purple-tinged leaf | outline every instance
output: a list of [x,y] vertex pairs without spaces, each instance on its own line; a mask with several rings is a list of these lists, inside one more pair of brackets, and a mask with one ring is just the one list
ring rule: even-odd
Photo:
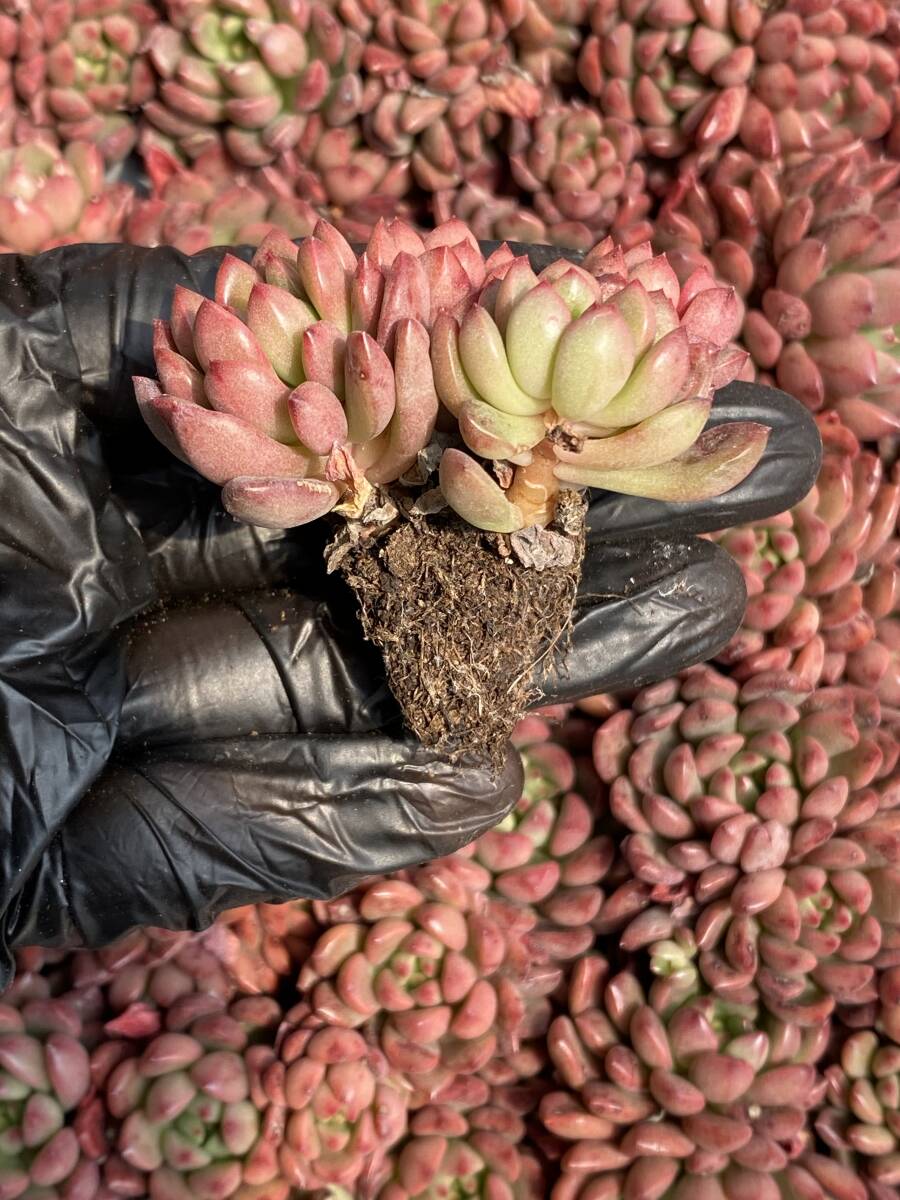
[[342,445],[347,441],[348,429],[346,414],[340,401],[332,391],[315,382],[307,382],[302,384],[291,393],[287,403],[290,417],[296,436],[313,454],[324,456],[330,454],[335,443]]
[[265,356],[279,377],[287,384],[295,386],[303,380],[302,336],[306,329],[316,322],[316,314],[306,303],[283,289],[266,283],[256,283],[250,294],[247,312],[248,324]]
[[347,274],[338,255],[329,246],[313,237],[301,240],[297,254],[297,268],[302,286],[312,306],[322,319],[334,324],[340,331],[346,333],[350,328],[350,318]]
[[489,531],[511,533],[523,527],[522,512],[509,502],[501,488],[475,460],[461,450],[449,449],[443,453],[440,466],[440,488],[447,502],[460,517],[475,527]]
[[423,325],[411,319],[397,321],[394,332],[395,342],[394,359],[395,367],[396,407],[388,429],[389,443],[385,453],[366,474],[372,483],[386,483],[400,477],[414,465],[418,454],[431,440],[439,408],[429,354],[429,336]]
[[303,477],[308,467],[308,457],[301,447],[287,446],[273,440],[242,419],[228,414],[201,408],[188,402],[161,395],[144,401],[141,405],[142,414],[153,432],[160,436],[157,430],[161,425],[166,431],[166,437],[160,437],[168,445],[175,444],[177,455],[214,483],[221,484],[236,476],[262,471],[267,475]]
[[197,311],[194,326],[194,342],[199,365],[205,370],[212,361],[239,361],[267,365],[267,359],[253,333],[237,316],[211,300],[203,300]]
[[217,410],[243,419],[268,436],[282,442],[293,443],[295,439],[287,408],[288,390],[269,366],[240,362],[212,362],[207,370],[205,385],[210,404]]
[[231,254],[227,254],[223,259],[216,276],[214,298],[218,304],[229,307],[237,311],[245,319],[247,306],[253,286],[260,282],[260,276],[254,268]]
[[385,283],[376,339],[382,346],[390,348],[390,339],[396,321],[405,318],[414,318],[426,326],[429,320],[430,304],[428,279],[420,259],[404,252],[398,253],[385,275]]
[[349,277],[355,272],[357,265],[357,258],[348,242],[336,228],[324,219],[320,219],[313,232],[313,236],[328,247],[339,261]]
[[289,528],[309,523],[328,513],[340,500],[340,490],[335,484],[315,479],[302,479],[238,477],[230,480],[223,489],[222,497],[226,510],[237,519],[253,525],[274,529]]
[[194,343],[193,331],[196,314],[204,300],[204,296],[177,285],[174,292],[170,320],[170,331],[176,349],[194,365],[199,365]]
[[189,360],[177,352],[170,344],[169,326],[164,322],[157,319],[154,323],[154,357],[163,392],[207,407],[202,374]]
[[344,360],[346,344],[346,337],[336,326],[328,322],[320,321],[311,326],[303,333],[301,350],[303,370],[307,380],[319,383],[335,393],[341,400],[344,396]]
[[682,324],[691,339],[707,341],[717,349],[721,349],[737,335],[741,320],[741,305],[733,288],[712,288],[700,292],[691,302],[682,315]]
[[371,336],[356,330],[347,337],[344,364],[345,399],[349,442],[364,443],[376,437],[387,428],[395,409],[395,378],[391,363],[381,346]]
[[376,336],[378,323],[384,291],[384,275],[367,252],[360,257],[355,273],[350,284],[350,307],[352,328]]

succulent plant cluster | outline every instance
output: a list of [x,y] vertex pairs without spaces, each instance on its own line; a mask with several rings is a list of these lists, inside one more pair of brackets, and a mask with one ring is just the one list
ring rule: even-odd
[[755,467],[769,432],[754,422],[736,422],[706,430],[713,390],[738,375],[746,355],[730,343],[738,313],[735,293],[701,268],[682,288],[667,261],[644,243],[624,253],[609,240],[599,243],[580,267],[560,259],[535,276],[526,256],[515,257],[506,245],[485,260],[465,223],[455,218],[420,236],[408,222],[380,220],[359,258],[336,228],[321,220],[296,248],[282,232],[268,233],[249,264],[229,254],[217,272],[214,301],[178,288],[169,321],[156,323],[154,345],[159,380],[136,379],[137,398],[151,431],[213,483],[224,484],[223,501],[231,515],[258,525],[286,528],[335,512],[360,518],[377,489],[403,479],[430,450],[441,405],[458,427],[456,442],[438,450],[436,466],[442,500],[471,526],[504,534],[553,521],[561,488],[590,486],[678,501],[711,497],[733,488]]

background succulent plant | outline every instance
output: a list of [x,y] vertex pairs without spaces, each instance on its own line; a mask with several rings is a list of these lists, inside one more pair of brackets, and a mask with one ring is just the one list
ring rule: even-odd
[[61,152],[45,141],[27,141],[22,145],[0,149],[0,251],[28,253],[81,241],[107,242],[119,240],[130,197],[127,186],[105,183],[102,158],[96,147],[86,142],[72,142]]

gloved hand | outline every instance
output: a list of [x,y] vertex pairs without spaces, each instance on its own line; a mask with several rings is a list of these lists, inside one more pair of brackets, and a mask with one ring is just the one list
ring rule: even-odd
[[[222,511],[216,489],[172,459],[146,430],[137,412],[130,376],[153,374],[150,321],[166,312],[176,282],[209,293],[222,250],[187,258],[173,250],[77,246],[33,258],[0,257],[0,911],[0,986],[7,980],[15,945],[103,945],[138,923],[201,929],[225,908],[253,901],[335,895],[362,878],[449,853],[501,819],[517,798],[521,772],[514,753],[498,779],[471,765],[454,767],[416,745],[402,731],[376,652],[362,640],[349,593],[322,565],[325,523],[278,533],[240,526]],[[547,702],[646,683],[713,655],[737,628],[746,598],[738,569],[718,547],[693,535],[782,510],[806,493],[817,471],[819,443],[816,427],[797,404],[782,394],[734,383],[718,396],[715,418],[751,417],[773,426],[769,450],[752,477],[725,498],[684,508],[600,494],[590,510],[590,539],[571,652]]]

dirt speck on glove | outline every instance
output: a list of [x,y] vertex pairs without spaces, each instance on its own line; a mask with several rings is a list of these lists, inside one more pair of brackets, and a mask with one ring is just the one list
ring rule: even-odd
[[518,720],[538,694],[537,683],[556,658],[554,652],[569,632],[584,550],[584,503],[572,492],[556,527],[546,532],[541,553],[505,537],[476,531],[448,512],[400,522],[383,535],[358,541],[342,558],[341,571],[358,596],[364,633],[383,651],[389,684],[411,730],[424,744],[451,756],[471,754],[502,768],[507,740]]

